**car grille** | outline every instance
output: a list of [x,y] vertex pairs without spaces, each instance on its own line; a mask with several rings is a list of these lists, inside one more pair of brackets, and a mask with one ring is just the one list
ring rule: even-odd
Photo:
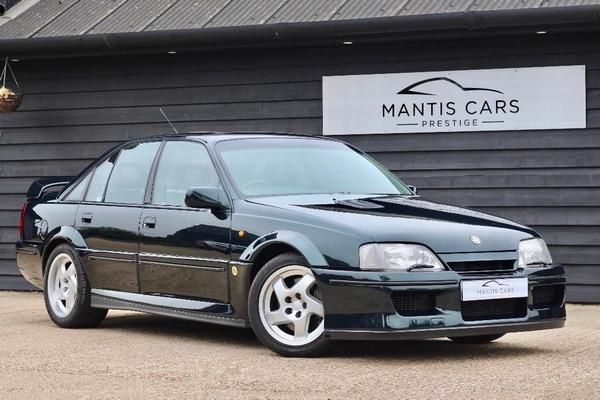
[[513,270],[514,266],[515,260],[493,260],[489,261],[475,261],[453,262],[448,263],[451,269],[457,272],[469,272],[492,271],[506,271]]
[[498,319],[521,318],[526,316],[527,312],[527,298],[517,298],[513,299],[484,300],[476,301],[463,301],[461,304],[461,311],[463,320],[468,321],[493,320]]
[[408,316],[431,315],[436,314],[434,293],[428,292],[406,291],[394,291],[391,295],[392,302],[397,313],[403,316]]
[[532,293],[532,300],[534,308],[548,308],[562,305],[565,289],[565,285],[548,285],[544,286],[537,286],[533,288]]

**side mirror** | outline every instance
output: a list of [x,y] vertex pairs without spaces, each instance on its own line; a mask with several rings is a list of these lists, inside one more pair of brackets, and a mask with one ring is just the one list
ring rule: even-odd
[[185,201],[186,206],[193,208],[205,208],[213,210],[222,210],[229,209],[229,205],[227,197],[223,189],[212,187],[203,187],[199,188],[191,188],[186,192]]
[[407,186],[412,193],[416,195],[417,194],[417,190],[416,186],[411,185],[407,185]]

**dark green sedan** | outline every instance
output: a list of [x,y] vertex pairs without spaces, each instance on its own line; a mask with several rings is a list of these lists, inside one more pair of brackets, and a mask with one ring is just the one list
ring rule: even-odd
[[44,290],[49,317],[64,329],[99,326],[110,309],[124,309],[239,327],[251,327],[262,343],[285,356],[309,356],[324,353],[335,340],[394,340],[448,337],[457,342],[478,344],[490,342],[509,332],[557,328],[565,325],[565,272],[561,266],[554,264],[544,240],[532,229],[504,219],[461,208],[426,201],[365,153],[340,141],[316,137],[267,134],[180,134],[143,139],[123,144],[106,153],[75,177],[42,178],[32,184],[20,218],[21,239],[16,243],[17,259],[23,276]]

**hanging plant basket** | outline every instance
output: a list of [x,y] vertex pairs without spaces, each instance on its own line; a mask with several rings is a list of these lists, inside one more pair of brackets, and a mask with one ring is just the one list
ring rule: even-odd
[[2,113],[15,112],[21,104],[24,95],[15,93],[14,91],[6,87],[2,86],[0,89],[0,112]]
[[0,81],[2,82],[2,86],[0,88],[0,113],[16,112],[21,103],[24,95],[18,93],[11,89],[6,86],[6,79],[9,71],[18,89],[19,87],[18,82],[8,62],[8,58],[6,58],[4,67],[1,75],[0,76]]

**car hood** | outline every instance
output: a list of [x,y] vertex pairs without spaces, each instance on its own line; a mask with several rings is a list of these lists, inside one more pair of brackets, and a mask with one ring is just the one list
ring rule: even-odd
[[[539,235],[532,229],[505,219],[463,208],[440,204],[424,200],[417,196],[385,196],[316,194],[314,195],[298,195],[251,198],[251,202],[291,211],[290,218],[300,222],[323,225],[329,229],[335,229],[359,235],[365,235],[365,242],[401,242],[425,244],[437,253],[445,253],[515,251],[520,240]],[[478,245],[473,243],[472,236],[476,236],[481,240]]]

